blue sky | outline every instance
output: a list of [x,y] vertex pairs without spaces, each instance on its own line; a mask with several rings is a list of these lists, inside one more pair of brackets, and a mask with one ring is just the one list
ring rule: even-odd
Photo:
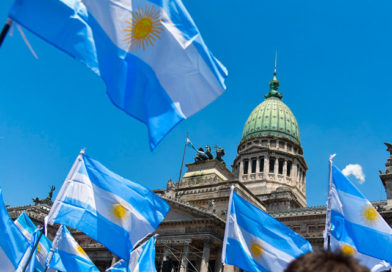
[[[327,196],[328,166],[328,154],[337,153],[335,164],[342,169],[351,162],[362,165],[367,180],[358,187],[370,200],[379,200],[387,198],[377,172],[385,169],[384,164],[388,156],[384,142],[392,142],[391,87],[392,37],[391,1],[355,1],[313,1],[309,0],[289,1],[245,0],[239,1],[209,0],[183,1],[196,22],[209,48],[229,70],[226,92],[213,103],[175,128],[152,153],[149,149],[147,131],[144,125],[113,106],[106,95],[103,81],[83,65],[24,30],[39,59],[34,59],[17,31],[7,39],[0,50],[0,183],[6,203],[13,205],[31,204],[31,197],[46,197],[50,185],[54,185],[59,189],[80,149],[86,146],[88,154],[119,174],[153,189],[164,188],[168,179],[178,180],[185,135],[188,130],[194,145],[219,145],[226,149],[225,160],[229,166],[234,159],[244,124],[251,111],[263,100],[272,76],[275,50],[278,49],[278,76],[284,101],[294,113],[300,126],[301,140],[309,169],[307,177],[307,197],[309,206],[324,205]],[[0,22],[5,22],[12,0],[1,0],[0,5]],[[188,148],[186,158],[187,164],[193,161],[194,152]]]

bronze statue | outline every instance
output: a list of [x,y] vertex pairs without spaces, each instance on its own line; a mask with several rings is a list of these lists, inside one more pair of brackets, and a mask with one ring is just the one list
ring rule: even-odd
[[208,145],[205,146],[206,150],[205,152],[206,156],[207,154],[208,160],[212,160],[213,158],[212,152],[211,151],[211,147]]
[[33,198],[32,199],[35,205],[46,204],[50,206],[54,203],[52,201],[53,193],[55,190],[55,186],[50,186],[50,191],[48,195],[45,199],[41,200],[39,197]]
[[205,161],[208,160],[208,157],[204,151],[205,150],[201,147],[199,147],[196,154],[195,159],[194,157],[195,162]]
[[392,156],[392,144],[388,143],[384,143],[387,147],[387,151],[389,151]]
[[222,157],[226,154],[225,153],[224,149],[218,146],[215,146],[216,158],[218,160],[223,162],[223,161]]

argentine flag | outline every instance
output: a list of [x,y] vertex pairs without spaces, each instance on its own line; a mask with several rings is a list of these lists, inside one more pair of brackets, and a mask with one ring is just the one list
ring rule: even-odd
[[278,272],[283,271],[292,260],[305,253],[312,250],[311,244],[306,240],[286,226],[263,211],[253,205],[234,192],[232,187],[228,210],[222,255],[222,263],[236,266],[248,272],[264,272],[269,271]]
[[48,260],[48,267],[61,271],[84,272],[99,272],[99,270],[90,259],[81,246],[74,239],[71,234],[65,226],[61,225],[57,232],[55,239],[53,241],[53,247],[52,251],[49,255]]
[[332,165],[332,176],[331,197],[329,201],[328,208],[330,211],[330,219],[331,229],[330,244],[332,250],[340,250],[346,254],[356,257],[362,265],[366,266],[373,271],[380,271],[389,270],[392,262],[392,229],[384,220],[377,211],[355,186],[344,176],[338,168]]
[[81,231],[102,244],[122,259],[129,260],[129,254],[138,243],[148,235],[154,232],[169,211],[170,207],[164,200],[145,187],[130,181],[112,172],[96,161],[82,153],[78,156],[55,201],[48,215],[48,223],[52,224],[56,223],[66,225]]
[[131,252],[130,255],[129,261],[121,260],[114,265],[110,268],[105,271],[109,272],[136,272],[143,271],[154,272],[156,271],[155,262],[155,258],[156,252],[155,250],[156,236],[153,236],[144,243]]
[[18,268],[21,263],[26,251],[29,249],[29,243],[22,233],[14,223],[10,217],[4,204],[2,196],[2,192],[0,188],[0,271],[5,272],[15,272]]
[[117,107],[144,123],[148,127],[151,149],[155,148],[166,134],[182,120],[198,112],[222,94],[225,89],[224,81],[227,76],[227,70],[211,53],[204,42],[198,29],[180,0],[16,0],[9,13],[9,17],[56,47],[85,64],[105,81],[109,98]]
[[[36,257],[38,261],[38,262],[34,268],[40,272],[44,272],[45,270],[45,262],[52,245],[52,243],[46,236],[42,236],[36,250]],[[37,228],[33,222],[31,220],[26,214],[24,211],[15,221],[14,223],[28,240],[31,241],[34,233]],[[54,271],[50,269],[46,271]]]

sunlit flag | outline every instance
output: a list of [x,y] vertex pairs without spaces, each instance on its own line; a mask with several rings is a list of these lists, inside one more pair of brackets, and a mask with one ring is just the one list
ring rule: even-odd
[[332,250],[340,250],[344,253],[359,259],[360,263],[368,267],[373,271],[380,271],[389,270],[392,259],[392,242],[392,230],[382,217],[372,205],[362,194],[342,173],[336,166],[332,165],[332,180],[330,196],[328,203],[328,211],[330,218],[327,217],[325,245],[328,248],[328,225],[330,221],[330,246]]
[[246,271],[253,272],[262,272],[269,271],[278,272],[283,271],[292,260],[305,253],[312,250],[311,244],[299,235],[283,224],[241,197],[232,189],[229,204],[222,254],[222,263],[236,266]]
[[56,236],[53,241],[53,250],[50,254],[48,258],[47,263],[48,267],[61,271],[84,272],[86,271],[91,272],[99,272],[99,270],[94,264],[88,256],[82,247],[77,243],[68,230],[65,226],[61,225],[57,232]]
[[78,157],[53,204],[48,216],[48,223],[52,224],[56,223],[66,225],[81,231],[102,244],[122,259],[129,260],[129,254],[140,241],[155,231],[170,209],[169,204],[146,187],[128,180],[112,172],[97,161],[82,153]]
[[224,81],[227,76],[227,70],[211,53],[204,42],[198,29],[180,0],[149,1],[141,0],[16,0],[9,13],[11,18],[56,47],[85,64],[105,81],[110,100],[120,109],[144,123],[148,127],[151,150],[155,148],[164,137],[180,122],[202,109],[222,94],[225,89]]
[[10,217],[4,204],[2,196],[2,191],[0,188],[0,267],[2,272],[15,272],[21,264],[24,256],[29,247],[29,243],[28,241],[14,223]]

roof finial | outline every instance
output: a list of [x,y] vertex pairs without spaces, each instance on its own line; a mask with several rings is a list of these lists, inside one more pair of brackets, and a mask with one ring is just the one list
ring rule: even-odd
[[270,82],[269,84],[270,86],[270,91],[265,96],[265,98],[276,97],[280,99],[282,99],[282,95],[278,90],[280,84],[278,80],[277,79],[277,51],[276,49],[275,60],[275,64],[273,78]]
[[275,62],[274,73],[273,80],[277,80],[277,49],[276,51],[275,58]]

